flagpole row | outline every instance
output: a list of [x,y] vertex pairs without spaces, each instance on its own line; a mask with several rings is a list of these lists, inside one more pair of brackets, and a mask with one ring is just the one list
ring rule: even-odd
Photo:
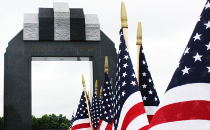
[[126,45],[129,51],[128,37],[128,32],[127,31],[128,27],[127,20],[127,16],[125,7],[125,3],[123,2],[121,2],[121,28],[122,28],[125,41]]
[[92,123],[91,119],[90,110],[88,101],[87,97],[86,88],[85,80],[83,74],[82,75],[82,82],[85,96],[86,102],[88,113],[89,118],[90,122],[90,126],[91,130],[93,130],[92,125],[91,121]]
[[138,22],[137,35],[137,43],[136,41],[137,48],[137,76],[138,86],[139,84],[139,68],[140,70],[139,66],[139,62],[140,58],[139,60],[140,56],[140,52],[142,44],[142,31],[141,22]]

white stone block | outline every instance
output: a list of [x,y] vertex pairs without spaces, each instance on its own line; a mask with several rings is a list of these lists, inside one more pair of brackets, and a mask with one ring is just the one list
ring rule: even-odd
[[39,25],[38,14],[36,13],[26,13],[24,14],[23,33],[23,40],[39,40]]
[[54,40],[70,40],[70,12],[69,8],[68,3],[57,2],[53,4],[54,14]]
[[100,25],[99,20],[97,14],[85,14],[85,22],[86,36],[86,40],[89,41],[100,41]]

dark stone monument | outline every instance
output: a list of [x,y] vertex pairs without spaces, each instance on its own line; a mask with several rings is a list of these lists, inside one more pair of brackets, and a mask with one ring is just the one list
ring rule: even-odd
[[39,8],[39,40],[54,40],[54,12],[52,8]]
[[[41,8],[39,13],[43,14],[39,16],[39,22],[44,23],[39,26],[39,40],[29,40],[31,35],[27,35],[28,39],[23,41],[23,35],[25,35],[22,30],[9,42],[4,55],[4,130],[32,130],[31,104],[31,63],[32,57],[89,57],[90,60],[93,61],[93,82],[98,79],[98,84],[103,84],[104,80],[104,68],[105,56],[108,56],[109,70],[109,76],[113,78],[113,86],[115,86],[115,77],[117,60],[117,56],[116,52],[115,45],[101,30],[100,33],[100,41],[93,41],[89,40],[87,41],[83,40],[71,41],[73,40],[65,41],[56,41],[51,38],[53,30],[49,29],[52,27],[46,27],[42,25],[46,24],[44,20],[45,14]],[[49,12],[50,18],[49,22],[52,22],[51,16],[52,12]],[[42,33],[46,31],[46,36]],[[49,34],[49,39],[45,38]],[[51,9],[45,11],[53,11]],[[100,89],[98,89],[99,94]]]
[[71,40],[85,40],[85,17],[83,11],[83,9],[70,8],[70,31],[71,29],[70,34]]

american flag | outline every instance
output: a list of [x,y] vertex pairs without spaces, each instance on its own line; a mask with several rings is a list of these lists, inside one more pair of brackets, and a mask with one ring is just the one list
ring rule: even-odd
[[154,85],[151,75],[150,70],[149,72],[148,67],[145,56],[143,49],[143,46],[141,46],[139,60],[139,85],[142,97],[142,98],[145,108],[149,122],[151,122],[151,120],[155,113],[160,102]]
[[150,130],[168,130],[166,129],[175,130],[173,129],[180,130],[210,130],[210,1],[208,0],[201,14],[200,19],[197,23],[191,37],[179,63],[179,65],[175,72],[161,101],[159,108],[154,116],[152,121],[150,125]]
[[94,92],[92,100],[91,112],[91,116],[93,127],[94,130],[97,130],[99,122],[99,118],[100,104],[99,100],[96,94],[96,92]]
[[114,121],[113,119],[115,130],[126,130],[124,129],[131,130],[137,130],[135,129],[142,130],[147,130],[149,124],[143,103],[141,95],[137,81],[136,76],[134,72],[132,63],[125,42],[122,30],[120,30],[120,41],[118,59],[117,69],[116,78],[116,92],[114,110]]
[[71,130],[74,120],[74,115],[72,115],[71,121],[69,126],[69,130]]
[[113,117],[113,104],[114,106],[113,99],[113,92],[109,77],[109,76],[106,72],[105,75],[105,79],[103,89],[102,97],[101,102],[101,106],[99,118],[100,118],[99,121],[98,130],[111,130],[112,128],[113,121],[112,123]]
[[84,93],[84,91],[83,91],[81,96],[79,104],[77,110],[74,120],[74,122],[71,130],[81,130],[79,129],[83,130],[82,129],[88,130],[92,129],[90,127],[90,122],[87,109],[86,100]]

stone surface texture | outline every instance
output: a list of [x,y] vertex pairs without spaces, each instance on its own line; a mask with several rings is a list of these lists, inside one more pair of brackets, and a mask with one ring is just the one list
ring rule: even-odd
[[70,12],[68,3],[56,2],[53,4],[54,14],[54,40],[70,40]]
[[39,26],[38,13],[25,13],[24,16],[23,31],[23,40],[39,40]]
[[99,20],[97,14],[85,14],[85,22],[86,36],[86,40],[89,41],[99,41],[101,40],[100,35],[100,25]]
[[39,40],[54,40],[54,13],[53,8],[39,8]]
[[85,18],[84,13],[82,8],[70,8],[70,34],[71,40],[78,40],[82,41],[84,40],[85,42]]

